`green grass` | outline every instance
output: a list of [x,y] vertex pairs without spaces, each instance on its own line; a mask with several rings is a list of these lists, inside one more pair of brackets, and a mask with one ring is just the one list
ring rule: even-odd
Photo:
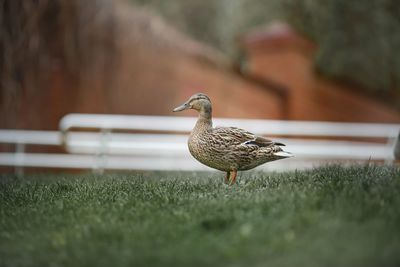
[[308,171],[282,173],[244,172],[239,175],[239,185],[231,187],[222,184],[223,173],[138,172],[100,175],[34,175],[19,179],[3,174],[0,181],[0,266],[221,266],[400,266],[400,169],[392,167],[358,166],[344,168],[337,166],[329,166]]

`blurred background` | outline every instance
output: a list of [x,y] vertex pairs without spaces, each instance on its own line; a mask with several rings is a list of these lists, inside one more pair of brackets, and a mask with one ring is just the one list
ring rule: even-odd
[[[213,116],[233,118],[321,121],[348,122],[400,123],[400,5],[394,0],[349,1],[345,0],[259,0],[194,0],[190,1],[170,0],[85,0],[0,0],[0,129],[57,130],[62,117],[70,113],[93,113],[149,115],[172,115],[171,110],[194,93],[201,92],[208,94],[213,101]],[[190,111],[176,116],[195,116]]]
[[192,94],[199,91],[209,94],[214,103],[214,115],[220,117],[347,121],[400,122],[400,7],[395,0],[382,1],[378,0],[350,2],[345,0],[313,1],[243,0],[202,0],[186,1],[138,0],[122,1],[92,0],[88,1],[70,0],[40,0],[36,1],[14,0],[1,0],[0,42],[1,60],[0,76],[1,88],[1,128],[42,129],[56,129],[61,116],[71,112],[170,115],[172,108]]

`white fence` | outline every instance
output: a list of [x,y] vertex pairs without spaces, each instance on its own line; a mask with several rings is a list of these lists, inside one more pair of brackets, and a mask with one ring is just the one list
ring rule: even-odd
[[[69,114],[60,121],[59,131],[38,131],[0,130],[0,143],[16,144],[16,152],[0,152],[0,166],[14,166],[20,173],[22,167],[76,168],[100,170],[109,169],[117,170],[124,169],[159,170],[205,170],[209,169],[199,163],[191,157],[187,148],[187,136],[196,122],[196,118],[159,116],[112,115],[87,114]],[[297,168],[305,168],[328,161],[369,160],[392,161],[395,141],[400,129],[400,124],[343,123],[321,122],[229,119],[215,119],[213,124],[221,126],[236,126],[261,135],[272,136],[278,136],[275,139],[286,144],[286,150],[295,154],[294,158],[269,163],[258,167],[271,170],[285,170]],[[25,153],[25,145],[64,146],[66,153]]]

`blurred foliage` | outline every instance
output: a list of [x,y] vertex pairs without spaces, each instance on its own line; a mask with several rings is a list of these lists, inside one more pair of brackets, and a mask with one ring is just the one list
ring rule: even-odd
[[172,24],[198,40],[205,42],[219,49],[230,56],[234,57],[238,51],[237,50],[236,40],[241,34],[246,32],[251,27],[264,24],[269,21],[281,18],[282,12],[278,11],[282,6],[279,0],[266,0],[262,1],[246,0],[221,0],[217,1],[209,0],[198,0],[190,1],[172,0],[168,1],[158,0],[129,0],[135,4],[156,11],[166,18]]
[[396,94],[393,89],[400,89],[400,48],[400,4],[393,0],[350,1],[344,0],[329,0],[325,1],[311,0],[265,0],[261,1],[247,0],[200,0],[188,1],[172,0],[168,1],[158,0],[129,0],[134,3],[155,10],[180,29],[190,34],[197,39],[213,45],[232,57],[238,53],[235,39],[253,27],[265,24],[274,20],[286,20],[296,28],[317,42],[319,46],[315,61],[317,70],[325,75],[354,83],[372,91],[384,91],[388,94]]
[[[44,98],[47,93],[45,86],[52,87],[55,92],[58,88],[53,85],[54,77],[61,79],[67,84],[70,91],[78,91],[78,85],[95,74],[97,69],[106,70],[113,62],[114,50],[114,20],[113,5],[112,1],[95,0],[91,1],[69,0],[38,0],[34,1],[22,0],[0,0],[0,113],[7,114],[3,119],[6,126],[16,127],[14,115],[22,108],[20,99]],[[103,75],[102,82],[106,83],[106,75]],[[107,33],[108,39],[102,37]],[[109,53],[104,53],[105,49]]]
[[301,1],[289,0],[285,2],[286,18],[294,26],[316,41],[319,46],[315,61],[318,71],[330,77],[335,77],[352,82],[372,91],[386,91],[386,93],[395,93],[394,89],[400,90],[400,4],[394,0],[349,1],[343,0],[313,1]]
[[[96,0],[88,2],[76,0],[63,1],[39,0],[35,1],[15,0],[11,1],[0,0],[0,73],[0,83],[25,81],[29,78],[39,79],[42,72],[50,71],[54,68],[63,68],[72,78],[77,79],[82,75],[76,70],[76,66],[85,66],[89,64],[94,64],[94,59],[98,60],[105,56],[103,52],[106,49],[112,49],[113,44],[110,40],[102,39],[99,33],[99,28],[112,36],[114,32],[113,11],[112,2],[108,1]],[[1,84],[6,88],[12,88],[16,86]],[[7,79],[11,77],[15,79]]]

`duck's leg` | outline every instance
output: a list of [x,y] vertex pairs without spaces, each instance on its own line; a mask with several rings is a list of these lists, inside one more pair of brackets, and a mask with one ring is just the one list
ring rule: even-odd
[[236,183],[237,172],[238,171],[234,170],[230,173],[233,173],[231,174],[230,185],[232,185]]
[[225,178],[224,179],[224,183],[227,184],[229,183],[230,177],[230,172],[229,170],[226,174]]

